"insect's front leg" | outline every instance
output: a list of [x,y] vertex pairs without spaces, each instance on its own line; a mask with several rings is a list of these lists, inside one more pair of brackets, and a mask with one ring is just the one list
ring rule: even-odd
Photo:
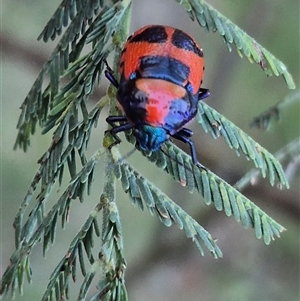
[[113,85],[117,88],[119,87],[119,83],[118,82],[114,76],[113,74],[113,70],[110,67],[105,59],[103,61],[106,66],[106,70],[104,72],[106,77],[111,83]]
[[[112,128],[106,131],[105,130],[105,134],[110,133],[112,137],[113,136],[116,141],[108,148],[110,148],[115,145],[121,143],[121,139],[117,136],[117,133],[131,129],[133,126],[134,125],[130,124],[125,116],[108,116],[106,119],[106,121]],[[125,124],[119,125],[117,127],[116,123],[118,122],[126,122]]]
[[198,99],[199,101],[210,96],[210,91],[209,89],[201,88],[200,87],[199,96],[198,94]]

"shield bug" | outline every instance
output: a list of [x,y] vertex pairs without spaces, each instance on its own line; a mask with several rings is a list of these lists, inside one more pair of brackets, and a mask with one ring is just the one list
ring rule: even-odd
[[141,28],[129,37],[124,47],[120,60],[120,83],[114,77],[112,71],[106,63],[107,68],[104,74],[117,89],[117,99],[125,116],[110,116],[105,120],[113,127],[109,131],[115,138],[117,142],[121,141],[116,134],[120,132],[132,129],[140,148],[144,150],[157,151],[163,143],[172,137],[189,144],[192,158],[194,164],[198,163],[194,145],[191,139],[193,132],[183,126],[194,118],[197,112],[198,101],[209,96],[209,90],[201,87],[204,70],[204,62],[202,49],[192,37],[178,29],[160,25],[152,25]]

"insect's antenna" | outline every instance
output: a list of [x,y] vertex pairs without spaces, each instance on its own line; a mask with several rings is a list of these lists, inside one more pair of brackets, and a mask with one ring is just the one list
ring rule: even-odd
[[113,163],[109,164],[106,170],[106,172],[110,172],[113,169],[118,165],[122,163],[125,159],[129,158],[136,150],[136,148],[134,148],[131,150],[119,159]]
[[134,148],[131,150],[116,162],[114,163],[120,163],[124,160],[130,157],[136,150],[136,148]]

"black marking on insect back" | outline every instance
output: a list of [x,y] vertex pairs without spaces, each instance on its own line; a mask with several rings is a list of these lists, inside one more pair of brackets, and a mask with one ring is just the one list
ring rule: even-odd
[[142,78],[148,78],[163,79],[174,83],[182,86],[188,77],[190,73],[190,68],[178,60],[170,57],[164,56],[145,56],[140,59],[140,63],[139,70]]
[[185,50],[194,52],[196,54],[200,57],[203,57],[203,53],[201,49],[199,49],[194,41],[186,34],[180,30],[176,29],[175,30],[171,39],[172,44],[177,47]]
[[124,112],[126,116],[130,121],[131,123],[135,124],[140,124],[145,123],[147,113],[146,108],[148,97],[143,91],[138,90],[135,84],[135,81],[128,81],[121,77],[120,84],[119,88],[117,92],[117,98],[122,107]]
[[147,28],[140,33],[136,35],[135,35],[130,39],[130,43],[140,42],[157,43],[164,43],[166,42],[168,37],[164,27],[162,26],[154,26]]

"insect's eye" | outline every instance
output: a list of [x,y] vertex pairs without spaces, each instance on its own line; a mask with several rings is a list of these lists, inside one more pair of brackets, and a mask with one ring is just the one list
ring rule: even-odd
[[188,92],[192,93],[193,92],[193,88],[191,84],[192,83],[188,83],[185,87]]
[[132,80],[136,79],[137,75],[136,72],[135,72],[131,73],[131,75],[129,77],[130,80]]

